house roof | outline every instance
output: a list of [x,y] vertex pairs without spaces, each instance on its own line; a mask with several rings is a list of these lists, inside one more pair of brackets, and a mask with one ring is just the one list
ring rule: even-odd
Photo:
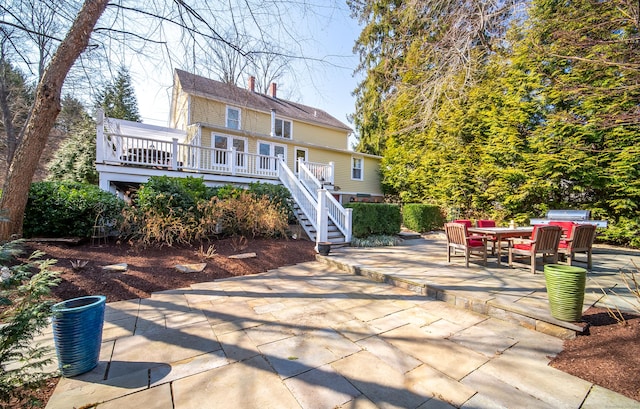
[[176,69],[175,72],[184,92],[223,102],[230,104],[266,112],[276,111],[276,115],[287,118],[336,128],[351,132],[352,129],[323,110],[316,108],[255,92],[229,84],[224,83]]

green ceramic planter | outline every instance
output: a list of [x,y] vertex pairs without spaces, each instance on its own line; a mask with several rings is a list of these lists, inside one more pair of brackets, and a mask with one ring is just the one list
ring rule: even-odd
[[555,264],[549,264],[544,266],[544,271],[551,315],[558,320],[573,322],[579,321],[582,316],[582,310],[584,299],[586,280],[586,271],[584,268]]

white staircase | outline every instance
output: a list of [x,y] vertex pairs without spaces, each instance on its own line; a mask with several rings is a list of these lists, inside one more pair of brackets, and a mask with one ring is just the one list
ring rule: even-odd
[[332,171],[326,169],[322,170],[316,163],[309,166],[300,159],[298,163],[298,177],[291,171],[284,160],[280,157],[278,167],[278,175],[284,186],[288,188],[295,202],[294,210],[300,224],[311,239],[317,243],[322,242],[330,242],[336,244],[343,244],[351,242],[352,220],[352,209],[345,209],[324,186],[309,168],[311,167],[324,179],[324,183],[333,183]]

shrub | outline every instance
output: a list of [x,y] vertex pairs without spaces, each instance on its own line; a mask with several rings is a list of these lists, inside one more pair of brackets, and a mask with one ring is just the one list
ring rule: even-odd
[[289,223],[295,222],[295,216],[293,208],[293,199],[289,190],[285,187],[286,186],[266,183],[261,183],[251,183],[249,187],[248,191],[259,197],[266,196],[269,200],[272,203],[284,214],[285,214]]
[[411,230],[419,232],[427,232],[443,226],[444,218],[439,207],[434,205],[420,204],[405,204],[402,210],[403,222],[404,226]]
[[30,393],[39,388],[50,375],[42,372],[44,367],[52,362],[51,358],[45,358],[50,349],[33,342],[34,337],[41,333],[43,328],[47,326],[52,302],[47,299],[53,287],[59,282],[58,273],[49,269],[56,260],[36,260],[44,254],[40,252],[33,253],[27,263],[12,266],[8,266],[10,260],[21,252],[20,242],[10,242],[0,246],[0,303],[6,306],[0,312],[0,320],[3,324],[0,328],[0,402],[9,403],[13,398],[22,401],[24,405],[33,406],[40,403]]
[[400,232],[402,218],[399,206],[392,204],[362,203],[349,203],[344,206],[353,209],[352,220],[352,232],[354,237],[364,238],[373,235],[394,235]]
[[230,197],[224,200],[218,200],[212,211],[212,217],[218,221],[222,226],[223,230],[226,234],[248,236],[252,237],[261,236],[273,237],[274,236],[285,236],[288,225],[287,215],[282,212],[278,205],[272,202],[268,196],[262,196],[258,197],[250,192],[242,191],[238,197]]
[[217,197],[222,200],[229,198],[237,198],[245,190],[242,188],[231,185],[225,185],[219,187],[213,188],[213,195]]
[[90,237],[97,219],[100,215],[107,224],[116,223],[124,206],[124,202],[111,193],[103,191],[96,186],[74,182],[36,182],[31,185],[24,218],[23,229],[25,237],[70,237]]
[[[207,200],[199,199],[195,205],[185,208],[181,206],[173,206],[174,203],[187,203],[177,194],[169,196],[164,192],[157,192],[159,198],[150,198],[144,200],[151,205],[128,208],[123,212],[123,221],[120,227],[122,236],[145,245],[159,245],[188,244],[194,241],[207,239],[218,232],[221,226],[223,234],[250,236],[273,236],[284,235],[288,226],[287,216],[269,196],[258,196],[242,189],[240,189],[222,199],[214,196]],[[164,207],[156,207],[164,201]]]
[[609,223],[608,228],[601,231],[599,230],[598,239],[612,244],[621,245],[628,245],[632,247],[639,248],[640,246],[640,219],[631,219],[623,217],[616,221]]
[[144,211],[152,210],[159,214],[169,215],[170,213],[180,215],[195,210],[198,202],[202,200],[207,200],[213,195],[213,191],[207,188],[202,178],[198,178],[190,177],[182,178],[163,176],[153,176],[138,190],[136,204],[141,209]]

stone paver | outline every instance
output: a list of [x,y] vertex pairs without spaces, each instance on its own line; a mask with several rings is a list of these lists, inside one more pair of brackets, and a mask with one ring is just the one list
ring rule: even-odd
[[296,398],[303,409],[332,409],[352,400],[361,395],[361,392],[353,386],[350,382],[334,371],[332,367],[327,364],[284,381],[285,384]]
[[290,391],[280,380],[263,357],[257,356],[241,363],[234,363],[227,366],[198,374],[178,380],[173,383],[173,389],[175,409],[198,409],[210,407],[218,403],[230,408],[259,409],[267,408],[298,409],[300,406]]
[[[447,263],[439,244],[418,239],[419,245],[372,249],[336,248],[326,260],[285,267],[259,275],[216,281],[153,294],[149,299],[125,301],[107,304],[100,361],[95,370],[77,377],[61,379],[46,408],[53,409],[96,405],[100,409],[138,407],[183,409],[209,407],[224,402],[224,407],[252,408],[355,409],[390,408],[442,409],[461,408],[640,408],[640,403],[547,366],[550,359],[562,350],[562,339],[531,329],[548,327],[547,331],[564,335],[553,323],[513,314],[517,310],[527,310],[543,316],[548,314],[542,274],[531,275],[527,269],[472,265],[470,269]],[[622,297],[604,301],[595,296],[594,282],[620,286],[620,278],[610,270],[626,263],[616,254],[596,255],[588,302],[624,301]],[[398,283],[399,287],[374,281],[385,275]],[[51,343],[50,331],[37,340]],[[364,276],[351,274],[357,265]],[[494,315],[479,313],[496,310]]]
[[157,409],[173,409],[173,404],[172,400],[170,384],[166,383],[159,386],[148,389],[132,394],[98,405],[96,409],[113,409],[134,408]]

